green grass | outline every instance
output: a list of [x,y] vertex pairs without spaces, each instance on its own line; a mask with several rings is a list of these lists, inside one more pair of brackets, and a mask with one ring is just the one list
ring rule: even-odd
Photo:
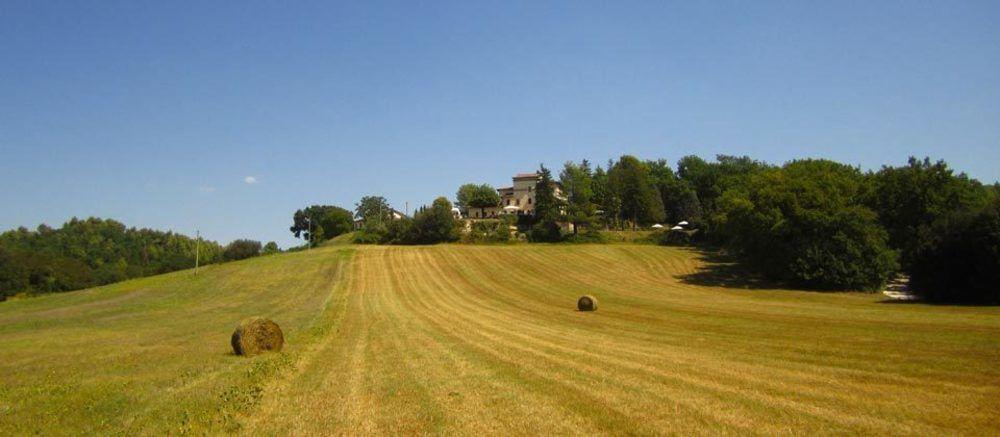
[[[0,434],[243,432],[255,434],[303,434],[416,433],[483,434],[704,433],[993,434],[1000,432],[1000,308],[881,303],[881,294],[827,293],[714,286],[699,255],[688,250],[644,245],[446,245],[430,247],[339,246],[214,266],[195,277],[186,271],[89,290],[0,304]],[[286,351],[248,359],[230,355],[228,336],[241,318],[258,314],[273,318],[286,330]],[[591,293],[602,302],[596,313],[575,312],[576,298]]]
[[354,232],[349,232],[337,236],[328,240],[323,242],[321,245],[325,247],[330,246],[341,246],[353,244],[352,243],[356,233]]

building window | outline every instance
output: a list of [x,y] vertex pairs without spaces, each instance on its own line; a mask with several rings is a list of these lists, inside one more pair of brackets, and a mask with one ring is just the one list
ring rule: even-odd
[[516,199],[516,205],[519,206],[520,206],[520,199]]
[[510,199],[506,199],[506,205],[508,205],[509,207],[510,203]]
[[529,205],[532,204],[532,198],[528,198],[528,201],[527,202]]

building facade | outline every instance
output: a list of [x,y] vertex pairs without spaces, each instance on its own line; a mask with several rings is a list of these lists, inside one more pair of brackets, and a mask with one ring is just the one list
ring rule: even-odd
[[[533,215],[535,205],[535,190],[540,177],[539,173],[520,173],[513,176],[511,186],[496,189],[501,199],[500,205],[489,208],[471,208],[464,212],[465,217],[474,219],[497,218],[502,215]],[[562,192],[558,182],[553,181],[555,194],[557,198],[562,198]]]

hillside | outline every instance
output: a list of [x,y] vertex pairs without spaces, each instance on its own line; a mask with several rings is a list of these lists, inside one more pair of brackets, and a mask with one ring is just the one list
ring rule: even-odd
[[[136,433],[243,431],[262,434],[311,433],[658,433],[950,433],[991,434],[1000,432],[1000,308],[883,303],[882,295],[778,290],[722,281],[695,252],[655,246],[473,246],[447,245],[428,247],[333,247],[212,266],[194,276],[188,270],[89,290],[0,303],[0,434],[117,432]],[[288,340],[285,352],[246,359],[231,355],[228,336],[241,317],[260,314],[280,322]],[[584,292],[598,296],[601,308],[595,313],[575,312],[575,299]]]

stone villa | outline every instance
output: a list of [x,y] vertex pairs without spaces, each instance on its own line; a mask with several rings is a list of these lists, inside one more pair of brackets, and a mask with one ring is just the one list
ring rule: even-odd
[[[512,177],[512,186],[496,189],[501,199],[500,205],[490,208],[472,208],[466,211],[462,211],[463,216],[474,219],[483,218],[495,218],[505,214],[514,215],[532,215],[534,211],[535,195],[535,188],[540,177],[539,173],[519,173]],[[556,197],[562,198],[561,186],[554,180]]]

